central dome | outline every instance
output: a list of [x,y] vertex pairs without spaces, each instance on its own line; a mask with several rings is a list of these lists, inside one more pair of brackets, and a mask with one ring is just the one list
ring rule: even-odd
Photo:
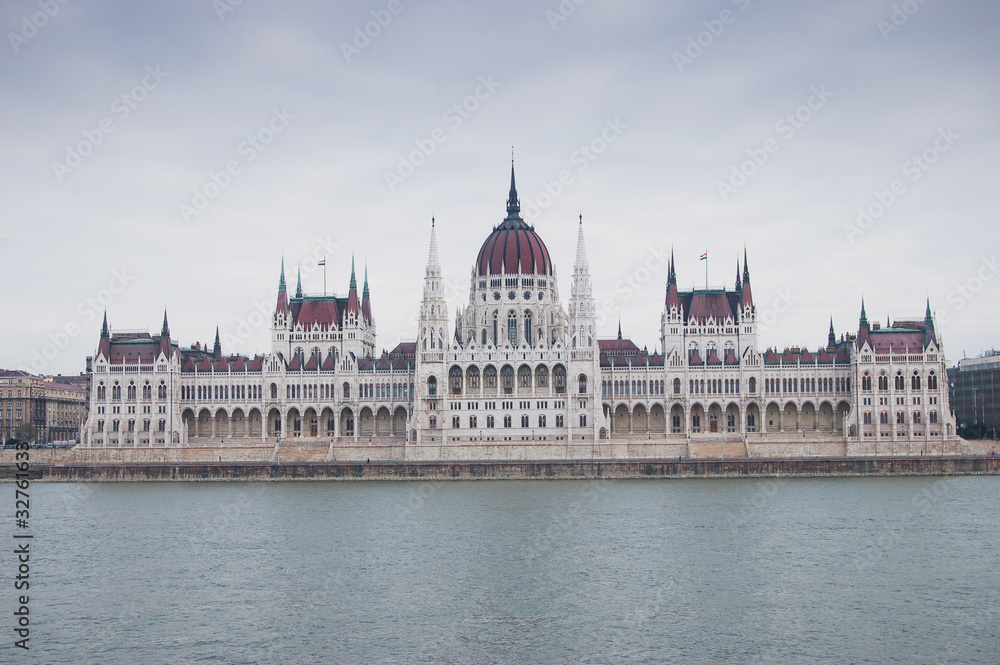
[[552,265],[546,246],[531,226],[524,222],[519,215],[520,208],[515,185],[513,164],[511,174],[511,186],[507,206],[507,218],[496,227],[484,243],[479,253],[476,264],[478,276],[505,274],[552,275]]

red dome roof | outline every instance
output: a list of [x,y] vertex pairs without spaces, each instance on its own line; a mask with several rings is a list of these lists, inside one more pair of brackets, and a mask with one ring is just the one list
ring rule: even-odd
[[508,219],[498,225],[484,243],[479,253],[477,261],[477,271],[480,276],[491,274],[525,274],[552,275],[552,265],[546,246],[532,228],[520,219]]
[[477,259],[477,272],[479,276],[491,274],[521,274],[552,275],[552,265],[546,246],[531,226],[525,223],[519,216],[519,202],[516,191],[512,164],[511,177],[511,186],[507,206],[507,218],[497,226],[483,244]]

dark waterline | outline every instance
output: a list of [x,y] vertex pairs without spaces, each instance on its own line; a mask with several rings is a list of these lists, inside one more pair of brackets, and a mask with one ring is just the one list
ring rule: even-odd
[[[634,481],[564,481],[187,484],[33,484],[32,651],[26,655],[5,639],[2,662],[90,663],[1000,663],[1000,524],[1000,477]],[[11,583],[2,599],[5,616],[12,617],[14,594]]]

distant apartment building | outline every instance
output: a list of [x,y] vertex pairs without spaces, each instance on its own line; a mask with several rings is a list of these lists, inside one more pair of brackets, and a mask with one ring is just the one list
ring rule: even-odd
[[948,369],[950,390],[949,394],[952,408],[955,414],[958,427],[964,436],[976,438],[986,437],[997,439],[998,422],[997,413],[997,393],[1000,389],[1000,351],[989,350],[982,357],[961,359],[956,367]]
[[0,441],[18,440],[36,443],[47,442],[78,441],[81,424],[86,420],[87,407],[87,390],[84,384],[86,377],[58,377],[58,382],[20,370],[0,370]]

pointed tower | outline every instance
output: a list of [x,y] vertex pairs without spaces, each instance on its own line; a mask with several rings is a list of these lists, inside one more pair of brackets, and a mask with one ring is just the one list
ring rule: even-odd
[[742,286],[741,279],[740,266],[739,259],[737,259],[736,268],[735,291],[737,293],[742,293]]
[[600,381],[599,353],[597,339],[596,304],[592,290],[592,281],[587,255],[581,213],[579,217],[577,244],[571,293],[568,305],[568,329],[570,349],[568,375],[571,379],[572,392],[576,393],[576,399],[568,400],[566,405],[568,409],[567,435],[573,440],[578,434],[596,439],[604,417],[599,393]]
[[110,333],[107,318],[106,310],[105,309],[98,351],[98,356],[103,355],[105,359],[110,359]]
[[571,292],[569,303],[570,333],[570,347],[574,349],[582,348],[588,350],[588,357],[593,354],[596,320],[596,306],[592,291],[592,281],[587,258],[581,213],[579,220],[577,245]]
[[217,325],[214,344],[213,349],[213,354],[216,359],[221,359],[222,355],[222,351],[219,331],[219,327]]
[[664,313],[661,317],[661,347],[665,355],[670,355],[671,350],[682,351],[684,347],[683,326],[683,307],[679,297],[675,267],[674,251],[672,247],[669,261]]
[[371,312],[370,297],[367,268],[366,264],[364,274],[364,280],[361,307],[361,311],[364,319],[367,324],[372,324],[373,320]]
[[513,158],[512,160],[511,169],[511,177],[510,188],[507,203],[507,219],[520,219],[519,213],[520,209],[519,200],[516,189]]
[[360,312],[358,295],[357,290],[357,283],[355,271],[355,261],[352,254],[351,276],[350,279],[347,309],[346,311],[349,318],[352,314],[356,318],[358,317]]
[[623,339],[621,327],[621,322],[619,319],[618,325],[617,340],[621,341]]
[[448,332],[448,308],[443,289],[443,283],[436,237],[436,223],[432,216],[432,223],[422,302],[420,308],[415,357],[415,394],[416,400],[411,428],[416,428],[418,433],[418,443],[439,444],[446,440],[449,425],[446,398],[448,387],[448,378],[446,370],[447,351],[451,338]]
[[740,300],[738,329],[740,333],[740,353],[745,353],[748,348],[752,348],[755,352],[759,350],[758,343],[758,331],[755,306],[753,301],[748,263],[747,250],[744,246],[744,253],[742,277],[742,283],[740,287]]
[[297,283],[295,295],[295,298],[299,299],[303,298],[302,284],[301,279],[301,267],[299,267],[297,271]]
[[282,256],[276,306],[272,322],[272,352],[280,355],[287,360],[289,356],[291,346],[289,333],[292,326],[292,318],[290,310],[285,278],[284,261]]
[[165,358],[169,358],[171,354],[171,348],[170,335],[167,317],[167,313],[165,308],[159,339],[159,350]]
[[836,337],[834,329],[832,317],[831,316],[830,321],[828,336],[828,350],[832,350],[836,348]]

